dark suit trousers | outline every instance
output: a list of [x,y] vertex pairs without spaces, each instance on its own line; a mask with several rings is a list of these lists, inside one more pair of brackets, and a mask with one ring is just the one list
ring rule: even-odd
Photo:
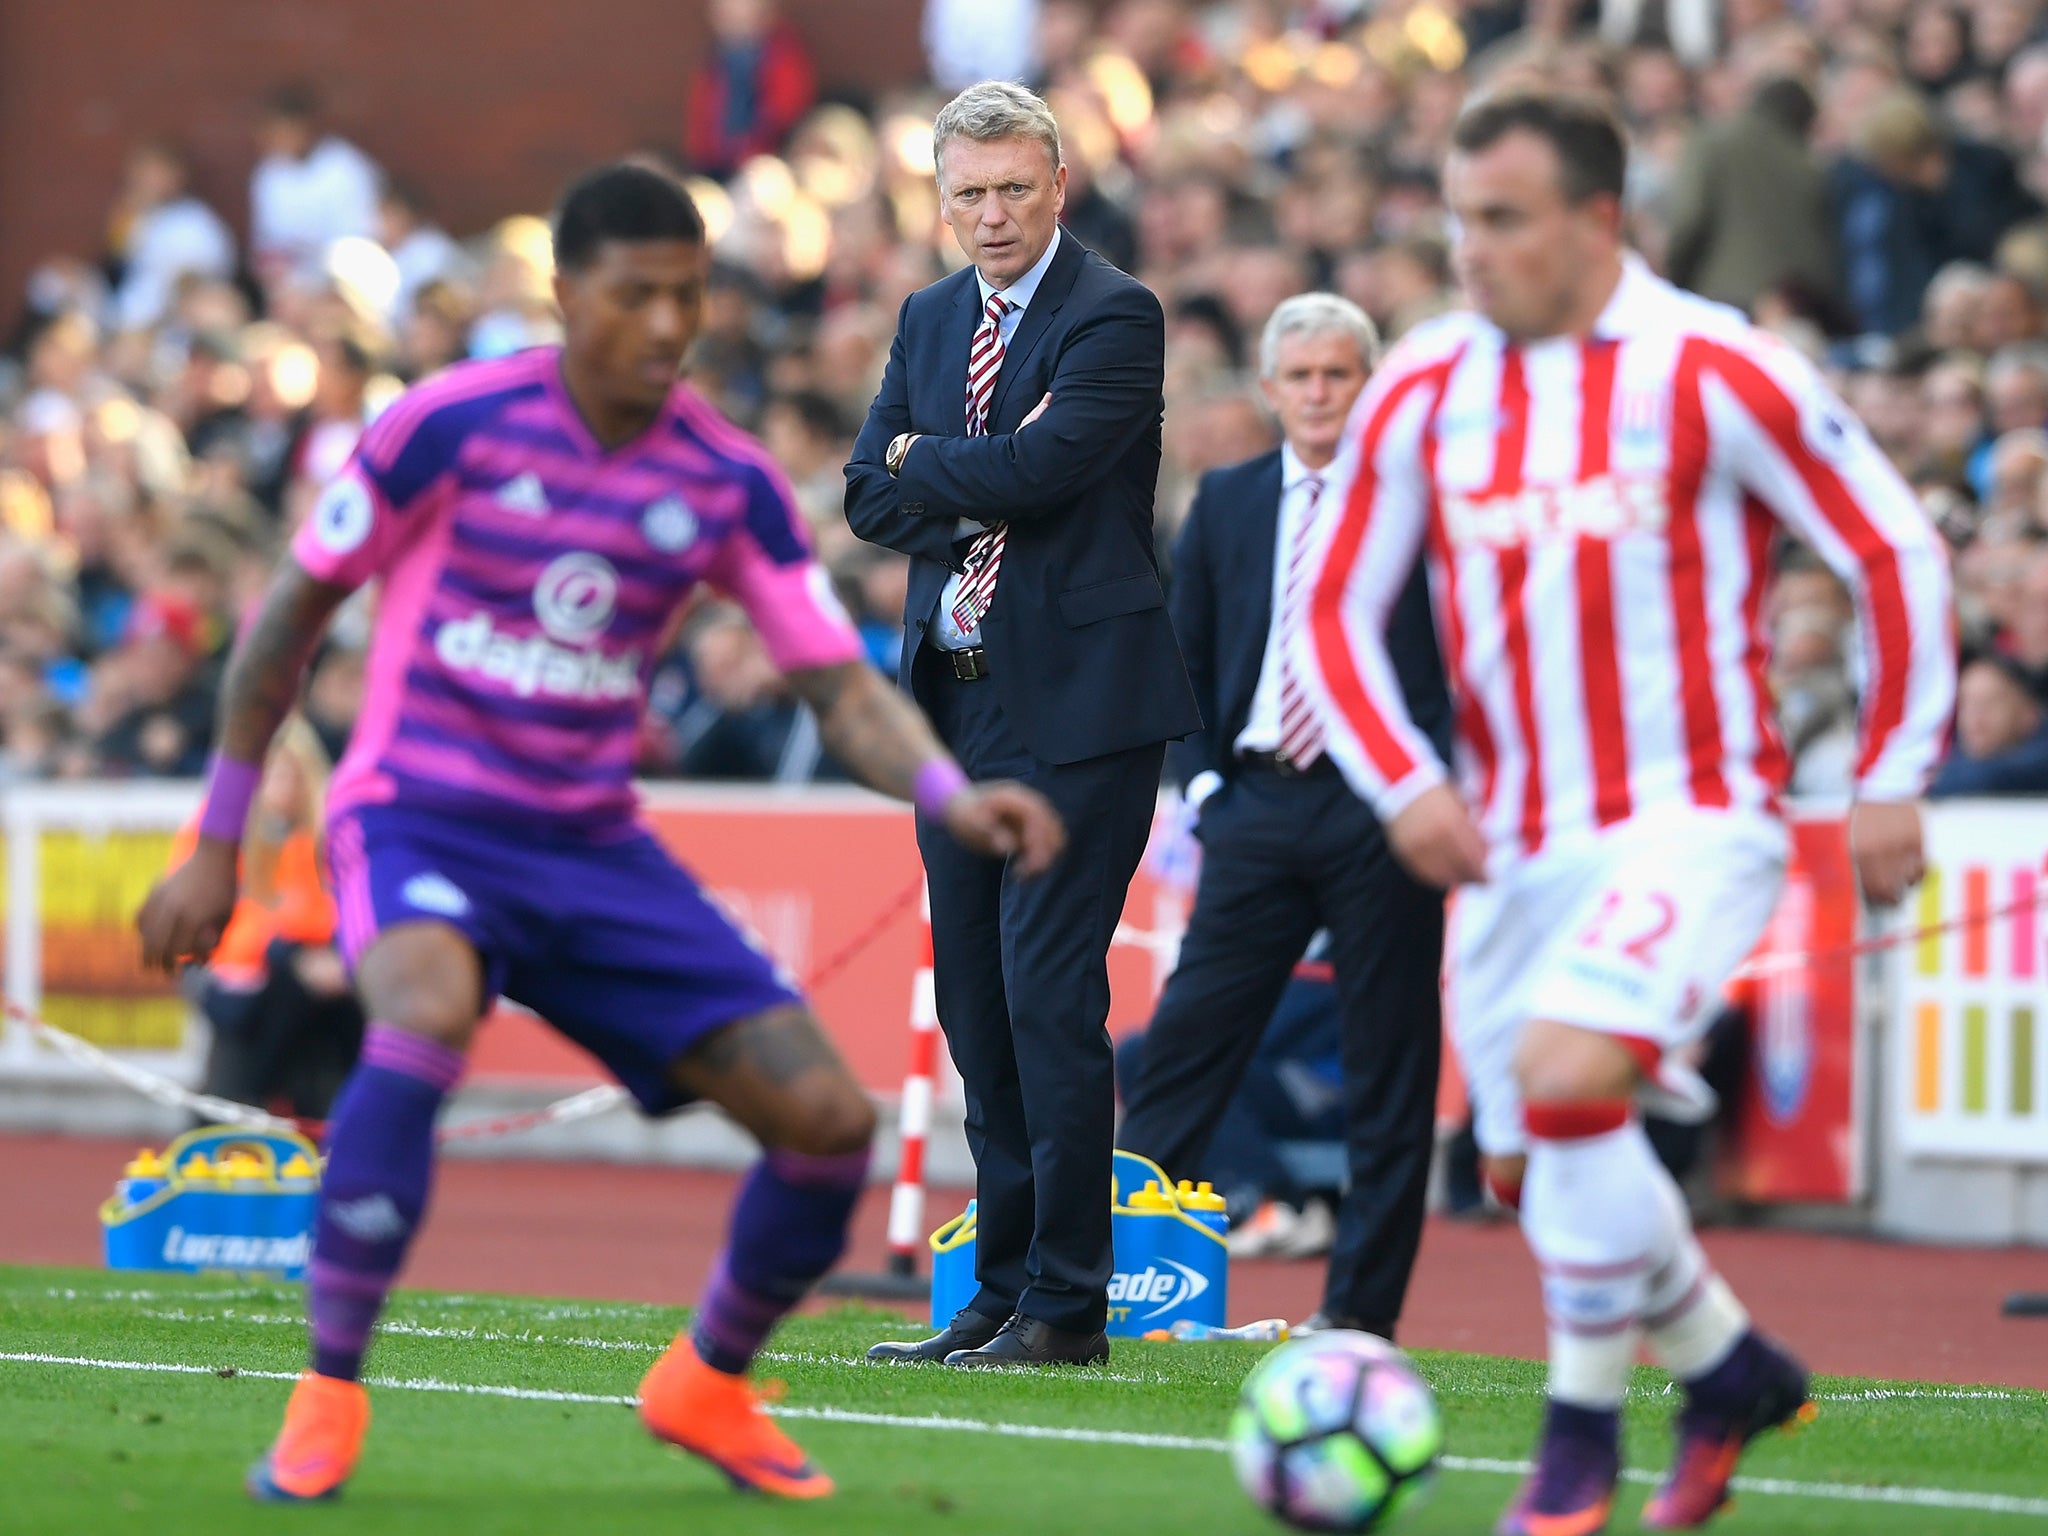
[[938,826],[919,816],[918,834],[930,891],[936,1001],[940,1023],[965,1086],[967,1138],[977,1166],[977,1311],[998,1318],[1017,1312],[1064,1329],[1093,1332],[1104,1326],[1112,1262],[1110,1215],[1115,1096],[1108,1014],[1107,951],[1148,837],[1163,760],[1163,743],[1063,766],[1043,762],[1018,744],[987,681],[958,682],[935,653],[924,648],[916,659],[916,691],[943,740],[974,779],[1013,778],[1041,791],[1065,818],[1070,842],[1059,864],[1036,881],[1019,878],[1003,862],[968,853]]
[[1431,1153],[1441,1044],[1442,896],[1415,883],[1392,858],[1377,823],[1335,773],[1286,778],[1266,768],[1248,767],[1203,805],[1200,826],[1204,866],[1180,956],[1152,1019],[1140,1074],[1119,1139],[1122,1148],[1151,1158],[1178,1179],[1195,1166],[1242,1076],[1297,961],[1317,927],[1328,927],[1343,1022],[1342,1056],[1349,1177],[1326,1282],[1325,1311],[1390,1337],[1398,1317],[1420,1240]]

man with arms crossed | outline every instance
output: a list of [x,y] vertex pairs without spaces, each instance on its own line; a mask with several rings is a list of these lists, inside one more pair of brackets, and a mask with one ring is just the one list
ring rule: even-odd
[[[1638,1088],[1661,1084],[1664,1056],[1704,1026],[1722,983],[1756,943],[1778,896],[1787,849],[1778,803],[1788,766],[1771,717],[1756,611],[1780,526],[1812,546],[1857,592],[1870,665],[1850,846],[1867,896],[1893,902],[1922,872],[1919,796],[1945,736],[1954,674],[1945,553],[1905,484],[1804,361],[1726,309],[1672,289],[1621,247],[1624,140],[1606,109],[1568,97],[1513,93],[1475,103],[1458,123],[1446,179],[1462,279],[1478,313],[1444,317],[1407,337],[1362,396],[1351,425],[1356,471],[1298,642],[1319,682],[1333,755],[1383,818],[1394,852],[1427,884],[1462,885],[1447,947],[1448,1008],[1498,1189],[1519,1189],[1522,1227],[1542,1271],[1550,1338],[1550,1400],[1537,1466],[1497,1529],[1512,1536],[1584,1536],[1605,1526],[1618,1473],[1618,1410],[1639,1340],[1685,1385],[1675,1460],[1642,1517],[1646,1529],[1694,1529],[1713,1516],[1748,1440],[1806,1411],[1806,1371],[1759,1331],[1701,1253],[1678,1190],[1656,1161],[1631,1105]],[[1426,547],[1439,629],[1457,700],[1460,779],[1455,789],[1395,689],[1381,630],[1418,547]]]
[[943,1360],[960,1367],[1085,1363],[1105,1358],[1114,1096],[1106,953],[1149,832],[1166,742],[1200,727],[1154,562],[1153,505],[1160,453],[1165,322],[1157,298],[1058,228],[1067,177],[1052,112],[1025,88],[995,81],[967,88],[937,115],[933,142],[942,213],[971,265],[905,300],[883,382],[847,466],[846,513],[857,535],[912,556],[901,678],[969,772],[1015,778],[1043,792],[1065,818],[1073,843],[1057,871],[1023,884],[1014,868],[961,849],[931,821],[918,822],[930,896],[937,1012],[966,1091],[968,1140],[978,1168],[977,1297],[936,1337],[915,1345],[877,1345],[877,1361]]
[[642,1381],[640,1417],[653,1435],[709,1459],[737,1485],[799,1499],[833,1490],[761,1409],[744,1375],[770,1330],[837,1258],[867,1164],[873,1111],[787,976],[747,940],[637,822],[631,771],[652,654],[678,605],[702,581],[743,605],[839,759],[880,790],[918,801],[929,823],[1032,874],[1051,865],[1063,831],[1042,797],[1015,785],[970,786],[915,710],[873,670],[805,542],[790,490],[768,455],[677,377],[700,317],[709,253],[688,192],[664,174],[628,163],[594,171],[567,190],[554,229],[565,344],[446,371],[384,413],[310,515],[225,676],[220,736],[196,853],[152,895],[138,918],[148,959],[164,965],[210,953],[235,899],[240,834],[259,763],[330,615],[365,580],[383,579],[364,707],[328,802],[342,946],[371,1020],[360,1061],[332,1111],[308,1288],[313,1360],[290,1398],[281,1434],[247,1479],[253,1497],[292,1503],[334,1496],[355,1466],[370,1416],[360,1373],[372,1327],[426,1209],[434,1155],[434,1122],[480,1019],[499,993],[527,1005],[605,1062],[650,1114],[701,1098],[720,1105],[768,1149],[743,1186],[697,1317]]

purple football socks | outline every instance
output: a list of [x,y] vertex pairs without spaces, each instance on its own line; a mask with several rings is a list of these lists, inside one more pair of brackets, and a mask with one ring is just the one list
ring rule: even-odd
[[832,1266],[844,1249],[847,1226],[865,1179],[870,1153],[865,1150],[833,1156],[814,1156],[770,1149],[751,1171],[735,1204],[727,1247],[715,1262],[693,1327],[692,1341],[701,1359],[728,1375],[744,1373],[776,1324]]
[[372,1328],[395,1281],[427,1203],[433,1166],[435,1120],[443,1099],[462,1074],[463,1055],[431,1040],[379,1023],[368,1028],[359,1062],[337,1099],[330,1121],[308,1285],[313,1371],[353,1381],[359,1376]]

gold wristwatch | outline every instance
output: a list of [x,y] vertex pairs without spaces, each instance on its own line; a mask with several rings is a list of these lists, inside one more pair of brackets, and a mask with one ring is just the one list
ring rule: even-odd
[[903,460],[910,444],[918,434],[906,432],[897,435],[889,444],[885,452],[885,466],[892,477],[899,475]]

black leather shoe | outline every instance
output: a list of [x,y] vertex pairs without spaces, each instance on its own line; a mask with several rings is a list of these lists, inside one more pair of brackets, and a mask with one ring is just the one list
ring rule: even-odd
[[982,1347],[960,1349],[946,1357],[946,1365],[964,1370],[1015,1366],[1088,1365],[1108,1362],[1110,1350],[1106,1334],[1099,1330],[1091,1334],[1059,1329],[1042,1321],[1017,1315],[1004,1324],[999,1333]]
[[962,1308],[939,1334],[919,1342],[886,1341],[871,1347],[867,1355],[868,1361],[879,1363],[942,1363],[953,1353],[977,1349],[990,1343],[1006,1325],[1004,1320],[988,1317],[969,1308]]

